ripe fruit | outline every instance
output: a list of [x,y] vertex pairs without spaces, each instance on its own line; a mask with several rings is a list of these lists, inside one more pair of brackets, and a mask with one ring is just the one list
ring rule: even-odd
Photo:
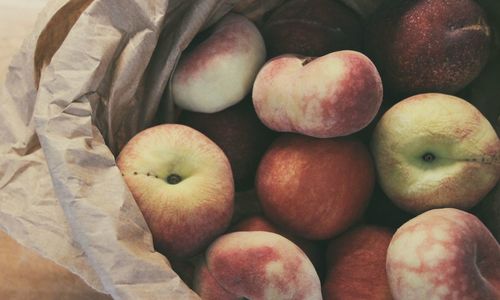
[[[205,256],[206,260],[206,268],[203,274],[196,274],[194,290],[205,300],[244,299],[282,299],[309,300],[322,299],[320,282],[317,274],[312,264],[304,253],[294,244],[280,235],[269,232],[258,231],[250,232],[237,232],[226,234],[218,238],[208,249]],[[216,295],[213,299],[208,295]],[[229,293],[230,297],[225,298]]]
[[239,102],[250,92],[253,82],[258,71],[265,61],[266,53],[264,42],[260,33],[254,24],[243,16],[235,14],[229,14],[222,19],[207,33],[208,37],[200,43],[194,46],[182,56],[175,70],[172,81],[172,91],[174,102],[181,108],[196,112],[213,113],[224,109]]
[[386,258],[387,250],[393,234],[391,229],[369,225],[361,225],[349,230],[338,237],[330,241],[327,252],[327,276],[323,285],[323,291],[324,299],[346,299],[359,300],[363,299],[378,300],[392,300],[392,298],[386,272]]
[[267,62],[259,72],[255,81],[252,96],[256,112],[259,117],[264,124],[275,131],[300,133],[306,135],[323,138],[349,135],[360,130],[365,127],[373,120],[379,109],[382,101],[382,83],[376,68],[368,58],[359,52],[345,50],[331,53],[315,59],[288,55],[279,56]]
[[191,256],[202,250],[228,227],[233,211],[234,186],[230,166],[226,156],[218,146],[201,133],[184,125],[167,124],[148,128],[132,138],[122,150],[117,159],[117,164],[152,233],[156,248],[171,257],[186,257]]
[[444,94],[430,93],[412,96],[396,104],[385,113],[377,125],[373,135],[372,148],[380,184],[387,196],[397,205],[408,212],[419,213],[432,208],[451,207],[466,209],[470,208],[480,201],[496,184],[500,177],[500,141],[491,125],[474,106],[462,99]]
[[374,62],[381,73],[385,89],[406,96],[427,92],[455,93],[467,85],[477,76],[488,60],[492,31],[486,19],[486,15],[479,5],[474,0],[403,0],[401,1],[392,1],[373,16],[366,26],[367,30],[365,43],[368,55]]
[[420,215],[411,220],[398,229],[389,245],[387,257],[387,272],[389,282],[394,299],[417,300],[423,299],[480,300],[494,300],[500,298],[500,246],[485,226],[473,215],[460,210],[449,208],[431,210]]
[[321,139],[293,134],[286,134],[277,138],[267,151],[259,165],[256,178],[256,189],[263,211],[268,218],[281,227],[299,236],[309,239],[329,239],[345,230],[361,217],[367,205],[372,193],[375,180],[373,162],[366,146],[359,141],[351,138]]

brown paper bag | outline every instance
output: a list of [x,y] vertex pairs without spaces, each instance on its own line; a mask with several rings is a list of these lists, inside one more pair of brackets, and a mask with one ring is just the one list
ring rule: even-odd
[[[183,0],[53,0],[43,11],[33,33],[13,60],[0,94],[0,218],[0,228],[26,248],[32,249],[81,277],[89,286],[116,299],[198,299],[197,295],[187,287],[171,269],[168,260],[153,249],[151,234],[115,163],[115,154],[125,142],[137,132],[151,125],[162,101],[170,75],[180,54],[199,31],[216,21],[230,10],[237,1]],[[6,248],[4,255],[9,257],[12,253]]]
[[[181,53],[197,33],[217,20],[236,5],[236,9],[258,21],[262,13],[281,1],[235,0],[52,0],[42,14],[35,29],[13,61],[4,86],[0,91],[0,204],[0,227],[24,246],[37,252],[81,277],[89,286],[116,299],[199,299],[171,269],[168,260],[153,250],[151,235],[115,164],[115,156],[123,144],[136,133],[152,124],[158,111],[166,116],[173,111],[167,88],[170,76]],[[361,0],[342,0],[363,15],[373,11],[373,2]]]

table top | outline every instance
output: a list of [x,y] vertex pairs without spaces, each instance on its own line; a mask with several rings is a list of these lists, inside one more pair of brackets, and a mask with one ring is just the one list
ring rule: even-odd
[[21,46],[23,41],[31,32],[35,23],[38,14],[49,0],[0,0],[0,45],[2,45],[0,48],[0,82],[4,81],[8,65],[9,65],[13,55],[18,51]]

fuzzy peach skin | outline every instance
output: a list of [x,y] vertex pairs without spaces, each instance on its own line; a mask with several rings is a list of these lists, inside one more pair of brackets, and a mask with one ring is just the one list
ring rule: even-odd
[[[195,291],[199,293],[202,299],[207,300],[241,299],[264,300],[309,300],[322,299],[320,281],[318,276],[311,262],[298,246],[282,236],[274,233],[261,231],[254,231],[250,232],[233,232],[219,237],[208,249],[205,255],[207,268],[212,277],[212,281],[219,283],[213,287],[217,290],[222,287],[227,293],[238,296],[236,298],[208,297],[209,294],[221,296],[225,293],[211,292],[207,285],[198,281],[195,285]],[[202,285],[203,289],[196,289]]]
[[255,25],[243,16],[235,14],[228,14],[214,26],[206,39],[183,54],[174,72],[172,84],[172,94],[175,103],[182,108],[195,112],[210,113],[220,111],[240,101],[250,92],[255,76],[265,61],[266,52],[263,38]]
[[240,300],[241,298],[237,295],[230,292],[224,289],[212,275],[209,271],[206,262],[206,261],[203,257],[198,263],[195,269],[193,283],[193,290],[204,300]]
[[174,124],[167,124],[149,128],[139,133],[128,142],[117,158],[117,164],[152,233],[156,249],[171,257],[190,257],[203,249],[228,227],[232,216],[234,203],[234,187],[231,169],[227,158],[219,147],[204,135],[190,127]]
[[295,134],[284,134],[276,139],[265,154],[258,167],[256,178],[256,190],[263,210],[266,216],[276,224],[284,229],[304,238],[315,240],[322,240],[331,238],[345,230],[361,218],[367,206],[373,191],[375,179],[375,172],[372,159],[366,146],[357,139],[349,137],[341,138],[321,139]]
[[414,95],[398,103],[387,111],[376,126],[372,139],[372,150],[380,184],[387,196],[399,207],[409,212],[417,213],[434,208],[449,207],[468,209],[478,203],[498,182],[500,175],[500,141],[492,126],[476,108],[465,100],[449,95],[434,93]]
[[291,234],[278,227],[262,215],[253,215],[242,220],[230,228],[230,232],[237,231],[265,231],[280,234],[294,243],[306,254],[313,264],[321,280],[324,274],[324,247],[317,242],[298,237]]
[[294,55],[285,55],[279,56],[267,62],[262,68],[255,79],[252,96],[255,109],[262,122],[271,129],[281,132],[294,132],[320,138],[343,136],[356,132],[367,126],[374,118],[381,105],[383,93],[381,80],[377,69],[367,57],[356,51],[345,50],[331,53],[317,58],[301,57]]
[[442,300],[493,300],[500,299],[500,246],[485,226],[473,215],[461,210],[449,208],[431,210],[420,215],[407,222],[397,230],[388,248],[386,267],[390,286],[394,299],[411,300],[431,299]]

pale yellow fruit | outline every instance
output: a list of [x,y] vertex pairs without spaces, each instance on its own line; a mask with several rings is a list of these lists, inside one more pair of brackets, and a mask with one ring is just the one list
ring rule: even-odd
[[372,148],[380,183],[384,191],[393,202],[404,210],[416,213],[439,207],[470,208],[476,204],[495,186],[500,176],[500,140],[490,123],[475,107],[465,100],[449,95],[434,93],[414,95],[398,103],[386,112],[377,125],[373,135]]

